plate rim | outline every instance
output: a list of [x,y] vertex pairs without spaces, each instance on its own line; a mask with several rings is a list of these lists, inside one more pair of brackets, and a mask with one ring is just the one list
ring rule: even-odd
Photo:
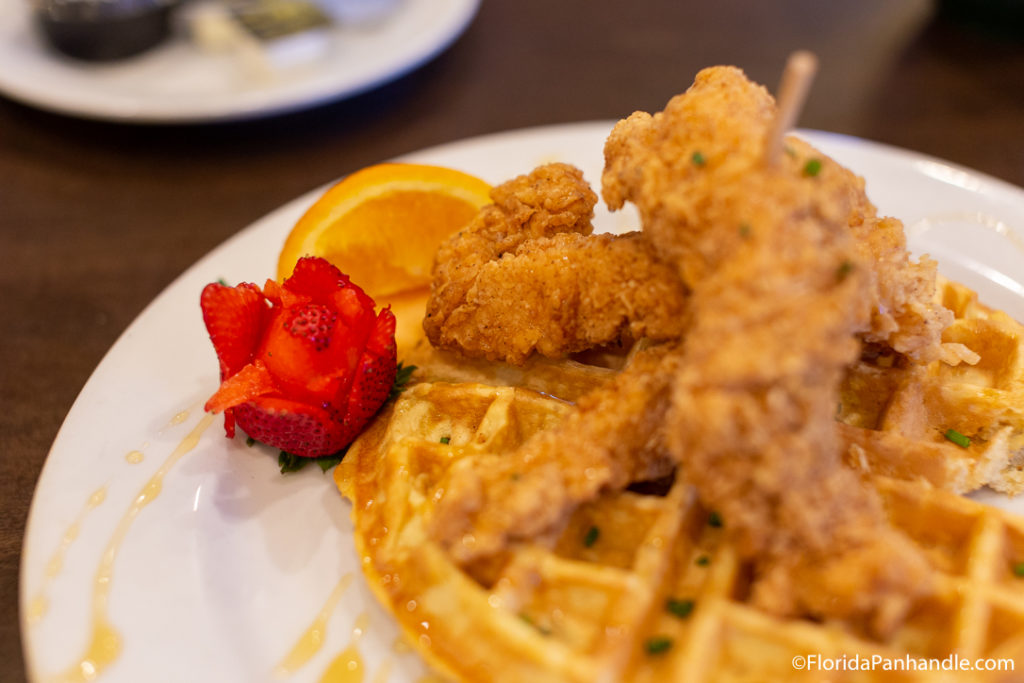
[[439,25],[434,39],[417,52],[411,53],[401,60],[353,79],[342,87],[333,86],[284,96],[279,99],[260,97],[251,102],[213,101],[211,105],[202,101],[191,109],[168,112],[144,105],[136,108],[87,100],[84,104],[63,96],[58,92],[26,88],[19,78],[4,77],[4,71],[0,70],[0,95],[26,106],[56,114],[94,121],[157,126],[163,125],[241,122],[286,115],[353,98],[394,81],[423,67],[451,47],[467,30],[479,11],[483,0],[448,0],[450,9],[447,23]]

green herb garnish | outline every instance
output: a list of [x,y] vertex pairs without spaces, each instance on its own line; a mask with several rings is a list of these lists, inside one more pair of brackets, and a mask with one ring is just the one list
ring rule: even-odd
[[408,384],[411,379],[412,374],[418,367],[414,365],[404,366],[402,362],[398,362],[395,379],[387,399],[390,401],[402,393],[406,389]]
[[706,159],[700,151],[696,151],[692,153],[691,159],[692,163],[697,166],[704,166],[706,162]]
[[716,528],[721,528],[723,525],[723,521],[721,517],[717,511],[711,511],[708,516],[707,522],[709,526]]
[[707,555],[701,555],[696,559],[695,563],[699,566],[708,566],[710,563],[710,557]]
[[450,444],[450,436],[444,436],[440,438],[440,443],[446,445]]
[[946,439],[963,448],[968,448],[971,443],[971,439],[968,437],[957,431],[949,428],[944,435]]
[[673,615],[681,619],[687,618],[692,612],[695,605],[695,601],[690,599],[684,600],[670,598],[665,601],[665,609]]
[[600,529],[596,526],[591,526],[587,531],[583,539],[583,543],[584,547],[589,548],[593,546],[597,541],[600,535]]
[[526,613],[520,613],[519,618],[523,621],[536,629],[537,631],[546,636],[551,634],[551,629],[539,624]]
[[255,445],[256,441],[253,437],[249,436],[251,437],[247,437],[246,442],[247,447],[251,447]]
[[837,267],[836,274],[836,281],[842,283],[850,274],[854,269],[854,265],[850,260],[845,260]]
[[672,648],[673,642],[671,638],[660,636],[656,636],[648,639],[645,643],[645,648],[648,654],[653,655],[663,654]]
[[822,168],[822,163],[819,159],[813,158],[806,162],[803,168],[803,173],[805,176],[812,177],[818,175]]
[[336,453],[318,457],[304,457],[295,455],[282,450],[279,454],[278,463],[281,473],[284,474],[299,471],[309,463],[314,462],[318,464],[323,472],[326,472],[341,462],[345,453],[345,449]]
[[1013,565],[1012,570],[1014,575],[1018,577],[1024,578],[1024,562],[1018,562]]
[[739,235],[744,239],[748,239],[751,235],[751,226],[747,223],[742,223],[739,227]]

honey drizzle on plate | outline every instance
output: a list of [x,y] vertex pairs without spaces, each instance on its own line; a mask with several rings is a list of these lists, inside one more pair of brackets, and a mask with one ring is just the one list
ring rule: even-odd
[[321,649],[325,637],[327,622],[335,609],[341,597],[350,585],[353,577],[351,573],[346,573],[336,585],[313,622],[301,636],[290,651],[275,668],[275,674],[279,677],[285,677],[294,673],[303,666]]
[[368,626],[368,615],[364,612],[357,617],[352,632],[352,637],[348,646],[332,660],[319,680],[319,683],[360,683],[364,680],[365,666],[358,647],[358,642],[365,633]]
[[[177,446],[139,492],[116,527],[102,556],[94,578],[91,605],[91,633],[84,654],[70,667],[50,680],[62,683],[85,683],[93,680],[117,659],[121,651],[121,637],[109,620],[107,610],[112,581],[114,564],[123,541],[140,511],[160,494],[165,475],[183,456],[195,448],[201,436],[214,420],[214,414],[205,414],[198,424]],[[188,414],[184,410],[180,415],[182,421]]]
[[79,534],[83,520],[88,513],[100,505],[106,498],[107,487],[103,486],[91,494],[82,510],[63,535],[60,544],[46,565],[43,583],[36,595],[32,598],[29,604],[27,617],[30,624],[38,623],[47,613],[49,605],[47,594],[51,583],[60,573],[63,568],[64,559],[69,548]]

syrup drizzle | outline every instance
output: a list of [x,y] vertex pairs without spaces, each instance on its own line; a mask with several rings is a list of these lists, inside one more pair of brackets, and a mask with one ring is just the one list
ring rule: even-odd
[[306,664],[321,648],[325,639],[327,622],[335,609],[342,596],[350,585],[353,577],[351,573],[347,573],[339,581],[325,602],[322,608],[312,623],[300,637],[291,650],[274,669],[275,676],[286,677],[294,673]]
[[107,487],[103,486],[92,493],[81,511],[65,532],[58,547],[51,557],[46,566],[42,585],[36,595],[30,600],[27,617],[29,624],[37,624],[46,614],[49,607],[48,590],[51,584],[62,571],[65,557],[69,548],[78,536],[83,521],[86,515],[101,504],[106,498]]
[[357,617],[352,632],[352,637],[348,646],[331,661],[318,683],[360,683],[364,680],[365,666],[358,647],[358,642],[365,633],[368,626],[368,615],[364,612]]
[[[87,683],[94,680],[121,654],[121,636],[109,620],[108,603],[112,582],[114,564],[123,541],[140,511],[161,493],[164,476],[183,456],[195,448],[201,436],[214,420],[214,414],[205,414],[195,428],[183,439],[139,492],[116,527],[105,549],[94,577],[91,604],[91,631],[87,647],[84,652],[72,666],[51,679],[56,683]],[[188,416],[187,410],[174,417],[172,424],[178,424]]]

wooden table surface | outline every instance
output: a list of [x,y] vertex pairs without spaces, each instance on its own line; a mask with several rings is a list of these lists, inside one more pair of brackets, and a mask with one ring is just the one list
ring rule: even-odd
[[488,0],[467,31],[446,53],[408,76],[355,99],[269,120],[201,126],[133,126],[86,121],[45,113],[0,97],[0,317],[7,328],[0,338],[0,508],[0,680],[24,680],[17,602],[19,556],[33,489],[51,443],[75,397],[107,349],[153,297],[206,252],[269,211],[300,194],[362,166],[431,145],[485,133],[542,124],[623,117],[636,109],[657,110],[704,66],[731,62],[774,90],[787,53],[802,47],[818,53],[822,66],[799,125],[859,136],[931,154],[1024,186],[1024,30],[954,19],[926,0],[868,0],[852,3],[788,0],[781,2],[616,2],[612,0]]

